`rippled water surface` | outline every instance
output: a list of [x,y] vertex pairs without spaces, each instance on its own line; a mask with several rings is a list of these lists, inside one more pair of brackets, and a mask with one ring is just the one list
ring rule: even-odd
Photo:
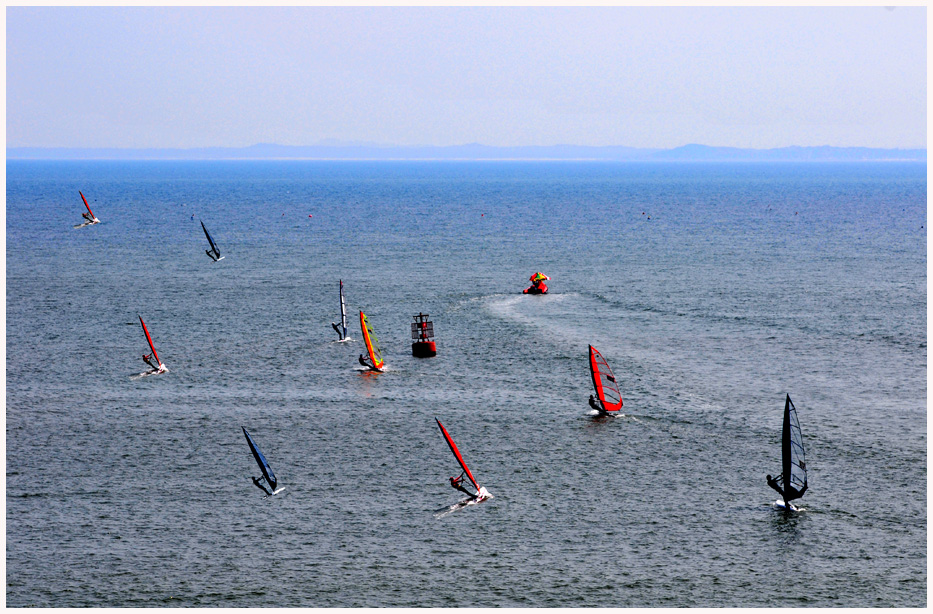
[[[926,606],[926,167],[921,165],[701,165],[235,162],[7,163],[6,605],[10,606]],[[785,392],[797,406],[808,456],[810,488],[794,516],[776,511],[764,475],[780,473],[780,433]],[[599,421],[589,415],[588,343],[602,351],[622,385],[625,416]],[[492,500],[437,519],[432,513],[459,499],[445,479],[459,470],[434,423],[442,420]],[[248,427],[287,490],[265,501],[249,479],[258,472],[239,428]],[[382,374],[360,372],[358,310],[366,312],[382,343],[388,369]],[[409,322],[418,311],[432,314],[438,357],[418,360],[410,354]],[[137,379],[146,345],[136,314],[145,319],[168,374]],[[345,284],[354,342],[334,344],[338,280]],[[529,275],[540,270],[552,277],[547,296],[523,296]],[[198,219],[208,226],[226,259],[211,263]],[[102,224],[75,230],[82,208],[82,190]]]

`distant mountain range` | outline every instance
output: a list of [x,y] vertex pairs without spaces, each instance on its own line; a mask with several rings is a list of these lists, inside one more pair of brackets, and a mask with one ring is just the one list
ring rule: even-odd
[[317,145],[299,146],[260,144],[242,148],[215,147],[186,149],[54,148],[14,147],[7,149],[7,159],[60,160],[223,160],[246,159],[393,160],[570,160],[654,162],[727,161],[733,162],[748,161],[788,162],[825,161],[851,162],[860,161],[927,161],[926,149],[888,149],[857,147],[789,147],[770,149],[751,149],[706,146],[693,144],[671,149],[654,149],[617,146],[575,146],[571,145],[500,147],[472,144],[453,146],[389,146],[361,143],[325,142]]

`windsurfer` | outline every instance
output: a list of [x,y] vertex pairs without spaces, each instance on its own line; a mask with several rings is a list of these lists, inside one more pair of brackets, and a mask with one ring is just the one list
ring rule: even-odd
[[261,482],[261,478],[253,477],[252,476],[252,480],[254,484],[255,485],[268,495],[271,496],[272,494]]
[[87,213],[83,213],[81,214],[83,218],[84,218],[89,222],[93,222],[93,217],[88,211]]
[[159,370],[159,366],[153,364],[152,361],[152,354],[144,354],[142,358],[143,358],[144,362],[150,366],[153,370]]
[[365,359],[363,354],[360,354],[358,359],[359,363],[363,366],[371,369],[373,368],[366,359]]
[[591,394],[589,398],[589,405],[594,409],[602,413],[606,413],[604,408],[603,408],[601,403]]
[[342,340],[343,336],[343,335],[341,327],[335,323],[332,322],[332,326],[337,333],[340,337]]
[[470,492],[462,485],[463,481],[463,473],[459,477],[450,477],[449,480],[450,484],[454,489],[458,490],[475,499],[478,496]]
[[779,493],[780,493],[784,502],[787,503],[794,499],[801,498],[808,488],[808,484],[805,483],[802,489],[798,491],[798,490],[791,486],[788,487],[786,492],[777,481],[783,477],[773,478],[769,473],[766,477],[768,485]]

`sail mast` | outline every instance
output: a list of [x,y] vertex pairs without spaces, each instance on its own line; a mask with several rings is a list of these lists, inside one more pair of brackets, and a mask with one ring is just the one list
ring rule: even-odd
[[156,359],[157,362],[160,366],[162,363],[155,349],[148,330],[142,318],[138,313],[138,317],[143,328],[149,345],[153,355]]
[[434,417],[451,451],[477,491],[479,494],[480,487],[473,476],[470,470],[463,459],[456,445],[444,427],[436,417]]

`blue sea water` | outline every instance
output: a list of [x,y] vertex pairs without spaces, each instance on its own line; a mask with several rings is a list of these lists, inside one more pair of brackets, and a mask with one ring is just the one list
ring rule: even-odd
[[[722,164],[295,162],[7,162],[6,273],[6,604],[11,607],[128,606],[912,606],[927,606],[926,165],[913,164]],[[782,413],[786,393],[797,405],[811,482],[797,515],[778,512],[764,474],[779,474]],[[622,385],[624,416],[601,421],[589,415],[588,343],[600,349]],[[459,500],[446,479],[459,471],[433,419],[443,422],[492,500],[437,519],[433,512]],[[287,490],[265,501],[249,479],[259,474],[239,427],[248,428]],[[365,311],[381,341],[387,372],[360,372],[359,310]],[[435,322],[438,356],[427,360],[411,357],[409,323],[421,311]],[[144,317],[168,374],[139,378],[147,345],[136,315]],[[339,279],[345,284],[353,342],[335,344]],[[520,294],[536,270],[551,277],[545,297]],[[226,259],[213,264],[198,220],[209,228]],[[102,223],[81,229],[81,189]]]

